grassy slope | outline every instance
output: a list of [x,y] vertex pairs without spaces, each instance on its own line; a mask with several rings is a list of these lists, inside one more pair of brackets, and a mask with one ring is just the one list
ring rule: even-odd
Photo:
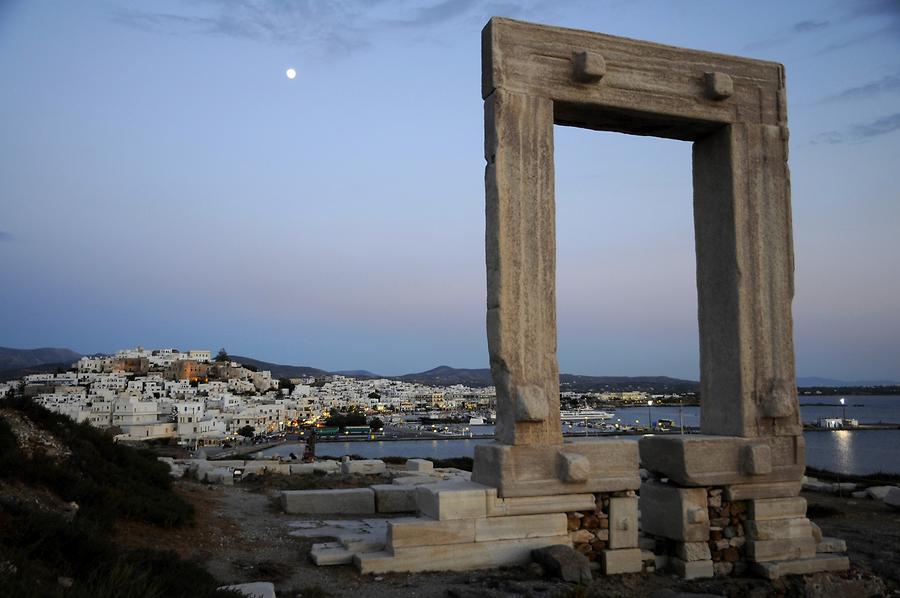
[[[123,549],[112,541],[112,528],[118,520],[133,519],[161,526],[189,525],[193,517],[193,508],[172,492],[168,468],[150,453],[115,444],[98,430],[45,410],[28,400],[14,399],[0,404],[17,410],[42,430],[51,433],[71,450],[72,455],[59,462],[37,452],[30,458],[23,454],[8,423],[0,418],[0,484],[22,484],[29,488],[49,490],[65,502],[75,501],[80,507],[74,518],[61,512],[37,508],[29,501],[6,497],[0,501],[0,570],[3,574],[3,592],[16,596],[117,597],[209,596],[230,594],[215,592],[216,582],[200,565],[180,560],[173,552]],[[64,588],[56,582],[59,576],[75,580],[71,588]]]

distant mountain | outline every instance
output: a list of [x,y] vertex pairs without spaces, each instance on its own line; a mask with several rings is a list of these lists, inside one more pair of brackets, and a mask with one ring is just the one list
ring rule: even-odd
[[312,367],[284,365],[271,363],[243,356],[231,355],[229,359],[243,365],[250,366],[262,371],[270,371],[275,378],[321,377],[331,375],[327,371]]
[[44,364],[22,368],[9,369],[0,371],[0,382],[23,379],[26,375],[36,374],[57,373],[67,371],[71,368],[71,362],[56,363]]
[[599,376],[560,374],[560,391],[584,392],[591,391],[640,391],[661,393],[672,392],[696,392],[699,388],[699,382],[662,376],[639,376],[635,377],[619,376]]
[[0,347],[0,371],[11,370],[22,370],[50,364],[64,364],[64,370],[81,358],[80,354],[66,348],[15,349],[15,348]]
[[797,383],[798,387],[835,387],[833,388],[845,387],[889,386],[900,385],[900,382],[888,380],[865,380],[847,381],[818,377],[797,377]]
[[432,369],[422,372],[391,377],[398,380],[428,385],[445,386],[460,384],[475,387],[489,386],[493,384],[489,368],[478,369],[460,369],[442,365]]
[[331,372],[332,374],[350,377],[359,378],[385,378],[387,377],[372,372],[367,370],[340,370]]
[[[585,392],[595,390],[625,391],[630,390],[665,392],[692,392],[698,389],[698,382],[661,376],[651,377],[591,376],[568,374],[560,374],[560,386],[563,391]],[[445,385],[462,384],[475,387],[493,385],[490,369],[459,369],[443,365],[430,370],[394,377],[399,380],[430,385]]]

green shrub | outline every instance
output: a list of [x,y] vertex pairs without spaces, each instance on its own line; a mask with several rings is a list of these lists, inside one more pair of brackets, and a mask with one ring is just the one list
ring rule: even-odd
[[[68,417],[50,412],[27,399],[19,399],[9,402],[39,427],[51,433],[71,450],[71,455],[60,462],[42,453],[37,453],[27,460],[17,449],[0,451],[0,477],[16,479],[28,484],[43,486],[53,491],[64,500],[77,502],[88,517],[110,523],[121,517],[134,519],[165,526],[177,526],[191,522],[194,508],[172,492],[168,465],[161,462],[149,451],[116,444],[106,435],[86,423],[76,424]],[[0,426],[0,449],[8,445],[11,434],[5,421]]]

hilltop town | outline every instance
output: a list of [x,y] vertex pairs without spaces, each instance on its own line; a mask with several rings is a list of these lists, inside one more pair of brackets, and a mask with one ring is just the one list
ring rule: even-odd
[[[112,429],[118,441],[171,441],[190,447],[228,444],[243,437],[279,433],[323,424],[331,414],[354,413],[401,430],[404,424],[429,418],[468,422],[472,416],[490,422],[496,410],[494,386],[437,385],[379,377],[360,377],[325,373],[291,378],[274,376],[272,372],[231,358],[222,348],[215,356],[210,350],[148,349],[141,347],[121,350],[111,355],[83,356],[66,371],[31,374],[0,385],[0,398],[19,392],[49,410],[101,429]],[[653,394],[643,391],[606,391],[602,392],[562,391],[562,403],[573,408],[610,404],[643,404],[648,399],[664,400],[680,397],[676,394]]]

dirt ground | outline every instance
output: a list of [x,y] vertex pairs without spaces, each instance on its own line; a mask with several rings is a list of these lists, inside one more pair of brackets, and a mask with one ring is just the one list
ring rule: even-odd
[[281,513],[275,501],[277,490],[270,485],[247,487],[210,486],[179,479],[175,489],[197,508],[197,522],[193,527],[160,532],[154,528],[132,525],[118,529],[119,540],[130,545],[175,549],[182,557],[199,560],[223,584],[263,581],[273,581],[280,596],[317,597],[329,596],[380,597],[456,597],[463,598],[513,596],[542,597],[634,596],[672,596],[683,593],[760,598],[767,596],[900,596],[900,512],[890,510],[877,500],[856,500],[810,493],[805,495],[810,505],[810,518],[819,524],[825,535],[846,539],[851,563],[850,573],[840,575],[824,574],[773,581],[751,578],[719,578],[686,582],[668,574],[600,576],[588,587],[543,579],[532,567],[516,567],[483,571],[405,574],[361,575],[351,566],[315,567],[308,558],[311,544],[327,540],[288,536],[289,524],[303,518]]

